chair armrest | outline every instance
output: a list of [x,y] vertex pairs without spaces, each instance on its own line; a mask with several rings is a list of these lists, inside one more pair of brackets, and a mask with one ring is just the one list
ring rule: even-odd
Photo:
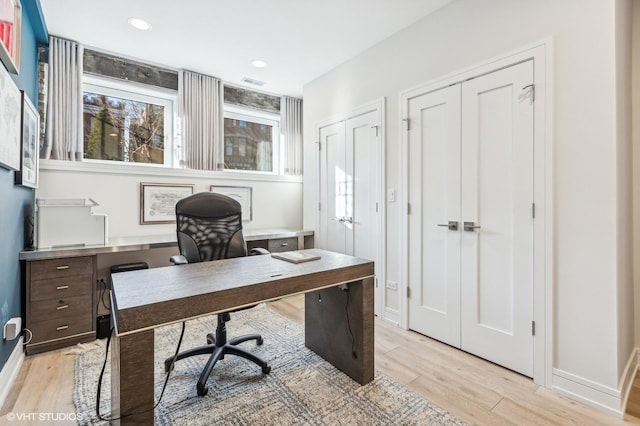
[[267,250],[263,248],[257,247],[251,249],[249,255],[267,255],[271,253]]
[[170,257],[170,261],[175,265],[189,264],[186,258],[182,255],[175,255]]

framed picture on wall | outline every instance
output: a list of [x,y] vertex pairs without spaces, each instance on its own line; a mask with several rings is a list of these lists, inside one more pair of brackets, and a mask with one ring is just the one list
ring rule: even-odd
[[8,72],[4,67],[0,66],[0,166],[12,170],[20,170],[21,144],[21,106],[22,102],[21,93]]
[[193,194],[194,188],[194,184],[175,184],[153,183],[141,183],[140,192],[140,222],[142,225],[153,224],[167,224],[176,222],[175,215],[175,206],[178,201]]
[[18,74],[20,67],[21,25],[22,9],[20,0],[0,0],[0,59],[8,70],[13,73]]
[[40,123],[38,112],[23,90],[22,92],[22,115],[21,138],[22,147],[21,151],[20,170],[15,172],[15,183],[32,188],[37,188],[38,182],[39,155],[38,151],[39,147]]
[[210,192],[219,193],[234,199],[240,203],[242,208],[242,221],[252,221],[252,187],[228,186],[220,186],[210,185]]

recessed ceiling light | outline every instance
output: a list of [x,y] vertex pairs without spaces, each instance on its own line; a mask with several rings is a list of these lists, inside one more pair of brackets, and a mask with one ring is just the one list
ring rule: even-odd
[[251,65],[254,67],[259,68],[264,68],[267,66],[267,62],[263,60],[259,59],[255,59],[251,61]]
[[141,30],[145,31],[151,29],[151,25],[146,21],[144,19],[133,17],[132,17],[128,19],[128,23],[135,28]]

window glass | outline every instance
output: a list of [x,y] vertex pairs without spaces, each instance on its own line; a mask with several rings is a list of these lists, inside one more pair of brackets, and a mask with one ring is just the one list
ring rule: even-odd
[[250,110],[239,110],[226,108],[225,113],[224,135],[226,143],[225,154],[225,169],[270,172],[278,172],[278,151],[279,117],[254,112]]
[[128,163],[143,163],[171,165],[172,155],[172,120],[173,100],[131,92],[110,85],[108,81],[103,86],[96,84],[85,84],[83,92],[83,120],[84,158],[90,160],[116,161]]

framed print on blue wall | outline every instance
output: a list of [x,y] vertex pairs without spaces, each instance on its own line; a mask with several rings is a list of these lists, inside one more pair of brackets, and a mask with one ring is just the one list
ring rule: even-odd
[[21,138],[22,146],[21,153],[20,170],[15,172],[15,183],[32,188],[37,188],[38,184],[39,152],[40,118],[38,112],[23,90],[22,93],[22,129]]
[[20,91],[7,71],[4,67],[0,66],[0,106],[0,136],[0,166],[12,170],[19,170],[20,166],[21,130],[20,126],[21,122],[22,99]]

